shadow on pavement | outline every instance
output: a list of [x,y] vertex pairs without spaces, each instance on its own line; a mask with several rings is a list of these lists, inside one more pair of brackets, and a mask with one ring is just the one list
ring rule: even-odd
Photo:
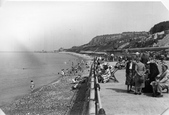
[[127,93],[127,90],[123,89],[113,88],[105,88],[108,89],[113,90],[119,93]]
[[[134,94],[134,93],[133,89],[130,93],[126,92],[128,91],[124,89],[112,88],[105,88],[107,89],[116,91],[118,93],[124,93],[130,94]],[[142,93],[142,95],[149,96],[147,97],[152,97],[152,93]]]

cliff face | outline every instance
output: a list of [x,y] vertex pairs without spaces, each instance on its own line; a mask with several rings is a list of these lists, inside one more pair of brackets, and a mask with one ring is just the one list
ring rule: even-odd
[[84,45],[80,46],[73,47],[70,49],[67,50],[69,51],[73,51],[78,52],[83,50],[84,51],[101,51],[117,49],[133,48],[150,47],[157,46],[155,47],[162,46],[168,46],[169,44],[169,21],[165,21],[167,22],[162,22],[155,25],[151,28],[149,32],[141,31],[143,32],[125,32],[116,34],[102,35],[94,37],[90,42]]
[[88,44],[89,45],[99,45],[103,46],[108,44],[112,42],[120,42],[118,43],[127,42],[131,40],[129,39],[137,39],[138,37],[143,38],[148,36],[149,35],[148,32],[124,32],[120,34],[115,34],[107,35],[97,36],[92,39]]
[[[145,41],[143,40],[149,36],[149,33],[147,32],[124,32],[122,33],[116,34],[102,35],[94,37],[90,42],[84,45],[80,46],[73,47],[68,51],[73,51],[78,52],[83,50],[84,51],[100,51],[111,50],[115,49],[122,48],[130,47],[130,43],[136,44],[132,41],[138,42],[136,41],[142,41],[140,40]],[[134,47],[138,47],[136,46],[131,46]]]
[[115,40],[121,38],[122,35],[120,34],[112,34],[110,35],[103,35],[94,37],[88,44],[89,45],[106,45],[106,44]]

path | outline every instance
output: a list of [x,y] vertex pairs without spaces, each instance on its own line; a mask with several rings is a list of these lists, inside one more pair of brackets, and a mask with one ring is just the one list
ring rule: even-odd
[[[100,93],[101,97],[102,105],[106,112],[106,115],[158,115],[160,114],[169,107],[169,94],[165,93],[164,91],[163,96],[164,97],[152,97],[150,93],[146,93],[141,95],[134,95],[134,93],[127,93],[126,89],[125,80],[125,70],[118,70],[115,74],[116,77],[119,81],[119,83],[116,83],[112,82],[103,84],[103,83],[100,84],[101,88]],[[114,63],[109,63],[112,65],[114,65]]]

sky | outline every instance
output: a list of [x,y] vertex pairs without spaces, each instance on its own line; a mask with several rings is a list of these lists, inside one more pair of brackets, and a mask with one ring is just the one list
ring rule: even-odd
[[87,43],[95,37],[95,36],[107,34],[113,34],[131,31],[149,31],[151,27],[160,22],[165,21],[169,21],[169,10],[159,1],[144,1],[140,2],[136,1],[98,1],[54,1],[56,0],[48,1],[42,1],[38,0],[34,1],[24,0],[10,0],[3,2],[0,6],[0,51],[35,51],[44,50],[51,51],[59,49],[61,47],[66,48],[70,48],[73,46],[79,46]]

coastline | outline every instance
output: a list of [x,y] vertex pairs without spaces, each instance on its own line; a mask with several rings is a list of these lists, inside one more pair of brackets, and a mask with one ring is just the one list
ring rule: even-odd
[[[10,104],[4,105],[0,108],[5,112],[6,115],[13,115],[18,114],[16,115],[25,114],[30,114],[28,115],[36,114],[45,115],[52,114],[63,115],[67,111],[70,106],[71,100],[72,99],[74,95],[76,90],[71,90],[71,86],[72,88],[73,84],[71,84],[73,77],[74,79],[76,75],[73,75],[69,76],[65,76],[58,79],[52,82],[37,89],[31,93],[21,96],[17,98],[12,102]],[[87,60],[90,60],[91,58],[89,59],[89,56],[85,56],[80,54],[69,52],[63,52],[65,53],[76,56],[86,61]],[[82,76],[86,76],[89,72],[88,73],[87,68],[85,68],[85,70],[82,74]]]
[[93,58],[91,56],[84,54],[77,53],[73,52],[60,52],[58,53],[63,53],[75,56],[82,58],[86,60],[91,60]]

